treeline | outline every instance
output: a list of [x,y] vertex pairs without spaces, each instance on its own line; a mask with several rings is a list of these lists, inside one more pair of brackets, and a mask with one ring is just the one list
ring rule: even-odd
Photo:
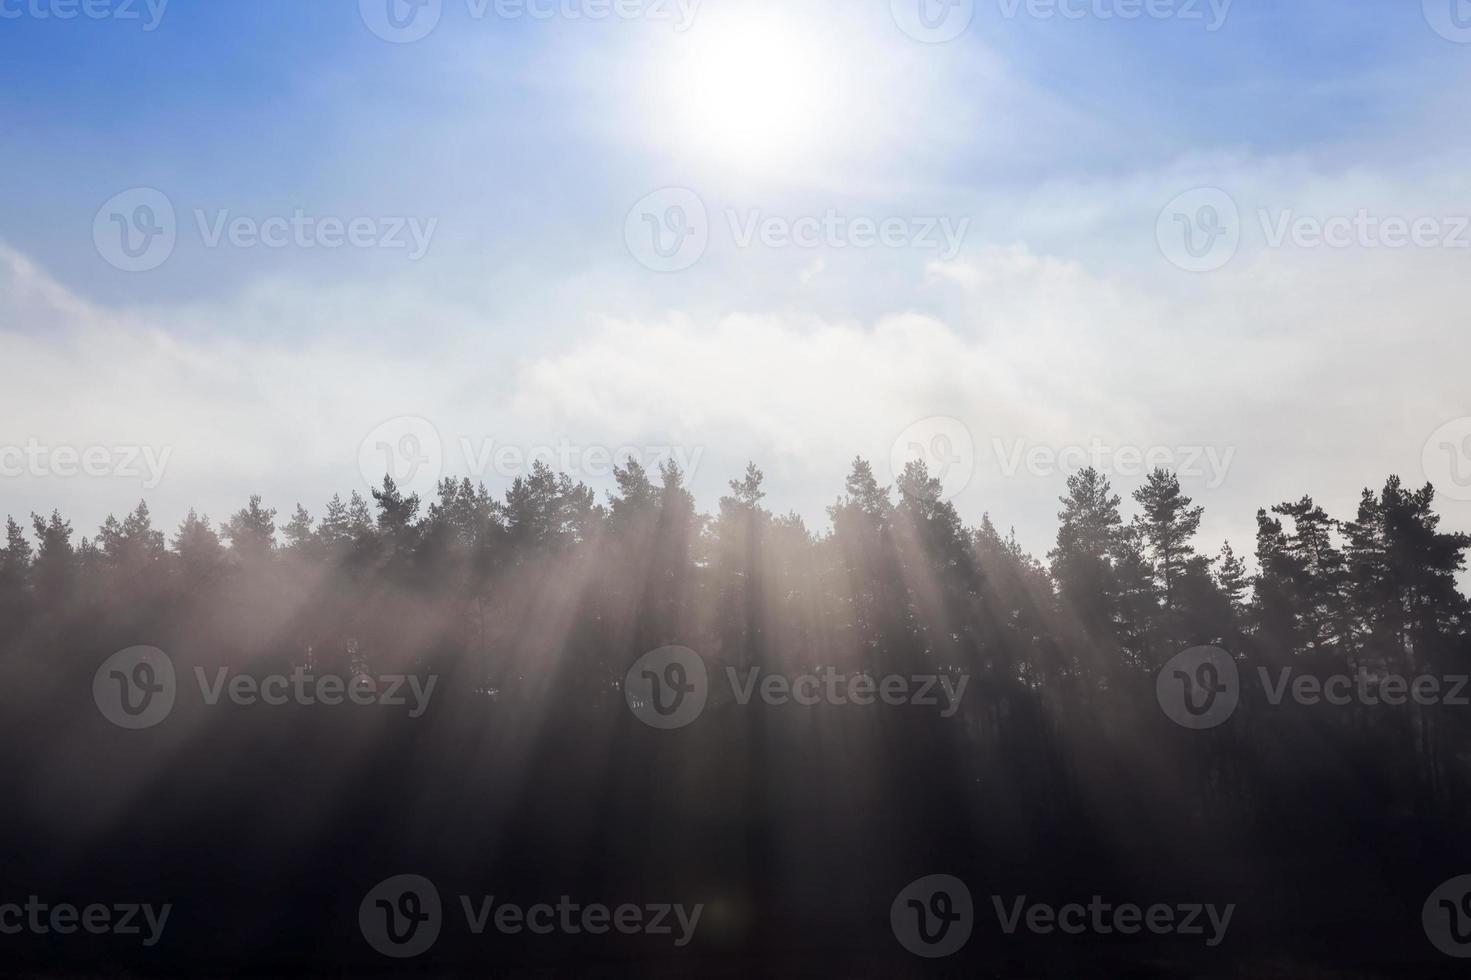
[[[857,459],[821,533],[766,506],[761,472],[752,464],[710,515],[699,512],[677,466],[619,465],[609,499],[539,464],[498,498],[467,480],[444,480],[426,502],[393,484],[284,516],[256,497],[217,524],[192,512],[171,536],[154,527],[146,503],[81,540],[60,513],[9,522],[0,562],[0,737],[19,748],[0,855],[14,881],[154,881],[232,925],[183,939],[185,974],[225,949],[241,963],[336,965],[362,951],[348,912],[376,880],[409,870],[474,892],[496,882],[507,895],[693,899],[718,893],[724,904],[670,975],[718,975],[726,956],[772,957],[801,973],[809,953],[828,966],[893,956],[887,906],[904,883],[939,870],[1015,893],[1243,901],[1236,930],[1276,950],[1309,945],[1320,962],[1373,942],[1382,956],[1419,957],[1418,902],[1468,854],[1460,830],[1471,799],[1469,709],[1417,704],[1266,708],[1255,667],[1311,674],[1471,673],[1467,601],[1456,585],[1471,537],[1441,530],[1432,488],[1365,490],[1356,515],[1333,518],[1307,496],[1259,511],[1254,570],[1228,546],[1215,556],[1199,552],[1201,512],[1170,472],[1155,470],[1126,504],[1099,471],[1069,477],[1054,548],[1036,559],[988,518],[968,528],[921,463],[911,463],[891,488]],[[180,707],[156,730],[121,732],[89,700],[93,673],[112,652],[140,643],[166,650],[185,684],[199,670],[436,674],[435,704],[421,719],[345,710]],[[968,675],[970,684],[955,716],[902,708],[712,706],[689,728],[662,733],[643,726],[622,703],[623,675],[638,656],[666,644],[690,646],[716,670]],[[1242,667],[1242,705],[1229,723],[1205,732],[1176,727],[1156,702],[1155,675],[1170,657],[1194,645],[1222,646]],[[506,954],[533,964],[562,955],[539,948]],[[997,944],[973,943],[975,957],[1005,956]]]
[[[1352,671],[1445,669],[1466,646],[1467,603],[1456,584],[1471,537],[1439,530],[1432,486],[1412,490],[1391,477],[1378,493],[1366,489],[1353,519],[1334,519],[1307,496],[1257,512],[1256,575],[1227,543],[1217,556],[1197,553],[1201,513],[1169,471],[1155,470],[1132,496],[1137,512],[1128,520],[1106,477],[1089,467],[1068,479],[1054,548],[1039,562],[985,517],[968,529],[920,462],[911,463],[892,488],[880,485],[868,463],[856,459],[842,495],[828,508],[831,529],[815,534],[796,514],[776,515],[763,506],[762,473],[752,464],[711,515],[700,514],[674,463],[651,474],[631,459],[615,470],[617,489],[601,504],[591,489],[539,464],[497,500],[481,485],[445,479],[432,502],[402,493],[390,477],[367,498],[334,496],[318,520],[299,504],[287,519],[256,497],[217,526],[192,511],[171,536],[154,527],[146,502],[79,541],[63,514],[30,515],[30,531],[10,517],[0,560],[0,606],[12,645],[31,628],[54,629],[79,618],[137,620],[223,590],[278,605],[270,625],[296,628],[315,656],[338,654],[349,639],[368,660],[380,613],[371,597],[432,604],[447,616],[423,625],[472,665],[465,679],[492,684],[515,663],[517,623],[530,608],[550,612],[571,641],[592,640],[570,657],[612,667],[659,643],[678,642],[735,663],[946,665],[1007,682],[1095,686],[1120,673],[1149,672],[1187,645],[1216,644],[1273,658],[1308,657]],[[304,623],[290,613],[308,594],[303,588],[361,598],[345,621]]]

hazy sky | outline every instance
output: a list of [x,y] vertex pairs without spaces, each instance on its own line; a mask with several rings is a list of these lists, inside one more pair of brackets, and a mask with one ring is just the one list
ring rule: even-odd
[[83,535],[143,497],[170,530],[191,504],[219,519],[257,491],[283,513],[357,488],[390,461],[413,487],[439,474],[478,476],[499,493],[537,448],[603,490],[607,455],[631,447],[648,462],[675,453],[705,508],[751,458],[767,472],[768,504],[820,526],[855,454],[872,459],[882,477],[913,451],[940,468],[968,522],[988,511],[1039,554],[1049,547],[1066,474],[1093,454],[1127,496],[1146,460],[1172,466],[1206,512],[1205,536],[1251,551],[1255,507],[1311,493],[1339,517],[1390,473],[1438,483],[1449,525],[1470,529],[1471,474],[1471,335],[1465,328],[1471,249],[1466,83],[1471,76],[1471,5],[1461,0],[950,0],[319,0],[0,0],[0,512],[61,508]]

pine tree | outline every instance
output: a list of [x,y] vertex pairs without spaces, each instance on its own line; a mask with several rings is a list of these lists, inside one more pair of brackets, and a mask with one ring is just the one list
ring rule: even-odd
[[317,543],[313,520],[310,513],[298,502],[291,520],[284,528],[283,532],[289,548],[299,555],[310,556]]
[[1465,566],[1464,550],[1471,545],[1471,535],[1438,531],[1440,517],[1433,512],[1434,490],[1429,484],[1417,491],[1405,491],[1398,477],[1390,477],[1379,496],[1365,488],[1355,521],[1345,524],[1348,591],[1358,615],[1366,660],[1409,671],[1420,670],[1444,648],[1466,613],[1466,602],[1457,589],[1456,576]]
[[327,504],[324,516],[317,529],[317,538],[323,554],[329,556],[334,560],[340,560],[348,554],[353,539],[351,523],[347,506],[342,500],[339,494],[334,494]]
[[1148,475],[1146,483],[1133,494],[1133,499],[1141,505],[1142,511],[1135,520],[1153,568],[1165,609],[1170,612],[1174,607],[1174,587],[1186,564],[1196,554],[1191,540],[1199,530],[1204,507],[1192,506],[1192,499],[1182,494],[1177,475],[1158,467]]
[[930,476],[923,460],[911,460],[895,482],[899,498],[894,517],[901,554],[909,568],[904,580],[914,584],[910,590],[910,604],[918,608],[920,621],[934,626],[926,631],[920,649],[948,665],[975,660],[988,645],[991,623],[984,630],[978,619],[982,585],[980,572],[969,537],[953,504],[945,499],[941,480]]
[[1250,583],[1250,579],[1245,562],[1236,556],[1228,540],[1223,545],[1217,560],[1216,581],[1218,587],[1227,598],[1233,611],[1238,615],[1244,613],[1246,606],[1246,599]]
[[1119,584],[1113,565],[1113,558],[1124,539],[1124,529],[1119,510],[1120,497],[1114,493],[1108,480],[1091,465],[1067,478],[1068,495],[1063,497],[1055,548],[1048,554],[1061,601],[1069,612],[1077,617],[1085,630],[1102,634],[1108,632],[1115,620],[1119,598]]
[[32,513],[32,525],[38,544],[33,567],[33,581],[38,604],[42,608],[59,614],[64,612],[64,603],[69,597],[79,571],[80,562],[70,540],[73,531],[71,523],[62,519],[58,511],[53,511],[48,519]]
[[252,495],[246,508],[239,511],[228,520],[224,527],[225,535],[229,538],[232,552],[245,563],[261,563],[273,554],[275,547],[275,509],[262,508],[260,495]]
[[614,464],[613,473],[617,488],[616,493],[610,493],[609,514],[611,527],[618,529],[651,522],[656,518],[659,495],[642,464],[630,456],[622,466]]
[[405,553],[412,549],[417,530],[415,523],[420,501],[417,494],[404,495],[397,487],[391,476],[385,474],[381,489],[372,489],[371,494],[378,508],[377,526],[380,534],[394,553]]
[[201,517],[192,507],[175,534],[173,548],[181,564],[183,581],[188,584],[209,580],[217,573],[223,563],[224,549],[207,516]]
[[27,583],[33,551],[21,525],[8,515],[6,523],[6,547],[0,550],[0,580],[13,588],[22,588]]
[[141,502],[121,523],[110,515],[99,531],[96,543],[109,568],[126,575],[148,574],[162,561],[165,551],[165,538],[163,532],[153,529],[146,502]]
[[0,550],[0,615],[6,616],[10,622],[18,622],[21,615],[20,610],[28,602],[33,550],[22,527],[11,517],[6,518],[6,546]]
[[558,551],[589,538],[603,511],[596,503],[593,491],[580,482],[575,483],[566,474],[555,474],[543,460],[535,460],[529,474],[517,477],[506,493],[504,512],[508,533],[513,545],[522,557]]

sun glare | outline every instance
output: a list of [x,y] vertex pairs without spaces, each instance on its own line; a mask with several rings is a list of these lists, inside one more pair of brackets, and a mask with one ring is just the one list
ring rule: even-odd
[[811,160],[815,154],[831,146],[842,110],[839,81],[834,76],[834,65],[819,36],[796,16],[746,9],[698,26],[659,68],[657,83],[667,96],[669,112],[662,122],[670,128],[664,136],[692,153],[747,170],[773,168]]

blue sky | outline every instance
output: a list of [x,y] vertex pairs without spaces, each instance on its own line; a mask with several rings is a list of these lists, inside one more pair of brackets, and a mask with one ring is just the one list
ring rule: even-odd
[[[957,420],[969,441],[954,498],[968,521],[988,510],[1044,552],[1067,467],[1005,465],[1022,451],[1094,445],[1231,459],[1227,470],[1182,480],[1208,508],[1206,531],[1247,551],[1254,508],[1311,491],[1340,512],[1392,470],[1414,481],[1436,476],[1441,429],[1466,415],[1463,251],[1456,219],[1471,212],[1462,93],[1471,56],[1448,1],[1195,3],[1135,0],[959,0],[956,37],[934,44],[905,33],[919,0],[632,2],[598,18],[598,0],[556,0],[547,18],[467,0],[445,0],[427,37],[401,44],[373,32],[392,0],[90,2],[98,17],[65,17],[81,0],[0,0],[0,357],[24,365],[0,396],[0,445],[168,447],[169,467],[155,487],[127,475],[67,477],[44,465],[0,477],[0,510],[64,509],[84,532],[143,495],[170,526],[192,504],[221,517],[255,490],[283,511],[363,486],[363,442],[400,418],[427,419],[441,442],[430,472],[465,473],[465,445],[681,448],[706,507],[749,457],[766,467],[772,506],[799,510],[816,527],[855,453],[886,464],[902,435],[927,418]],[[1191,273],[1170,260],[1161,213],[1200,187],[1223,190],[1236,208],[1241,240],[1222,267]],[[160,192],[172,208],[175,245],[155,268],[125,272],[96,243],[96,224],[135,214],[137,188]],[[644,200],[666,219],[670,188],[695,194],[708,239],[689,267],[655,272],[635,242]],[[1361,231],[1344,247],[1270,240],[1280,221],[1330,222],[1358,214],[1437,222],[1423,245],[1387,249]],[[238,218],[251,230],[299,214],[314,230],[279,247],[210,236]],[[321,221],[367,221],[366,240],[409,239],[405,247],[321,245]],[[893,222],[897,244],[865,245],[857,221]],[[1471,528],[1466,502],[1444,500],[1449,522]],[[793,245],[826,218],[839,231]],[[515,467],[477,472],[500,489]]]

